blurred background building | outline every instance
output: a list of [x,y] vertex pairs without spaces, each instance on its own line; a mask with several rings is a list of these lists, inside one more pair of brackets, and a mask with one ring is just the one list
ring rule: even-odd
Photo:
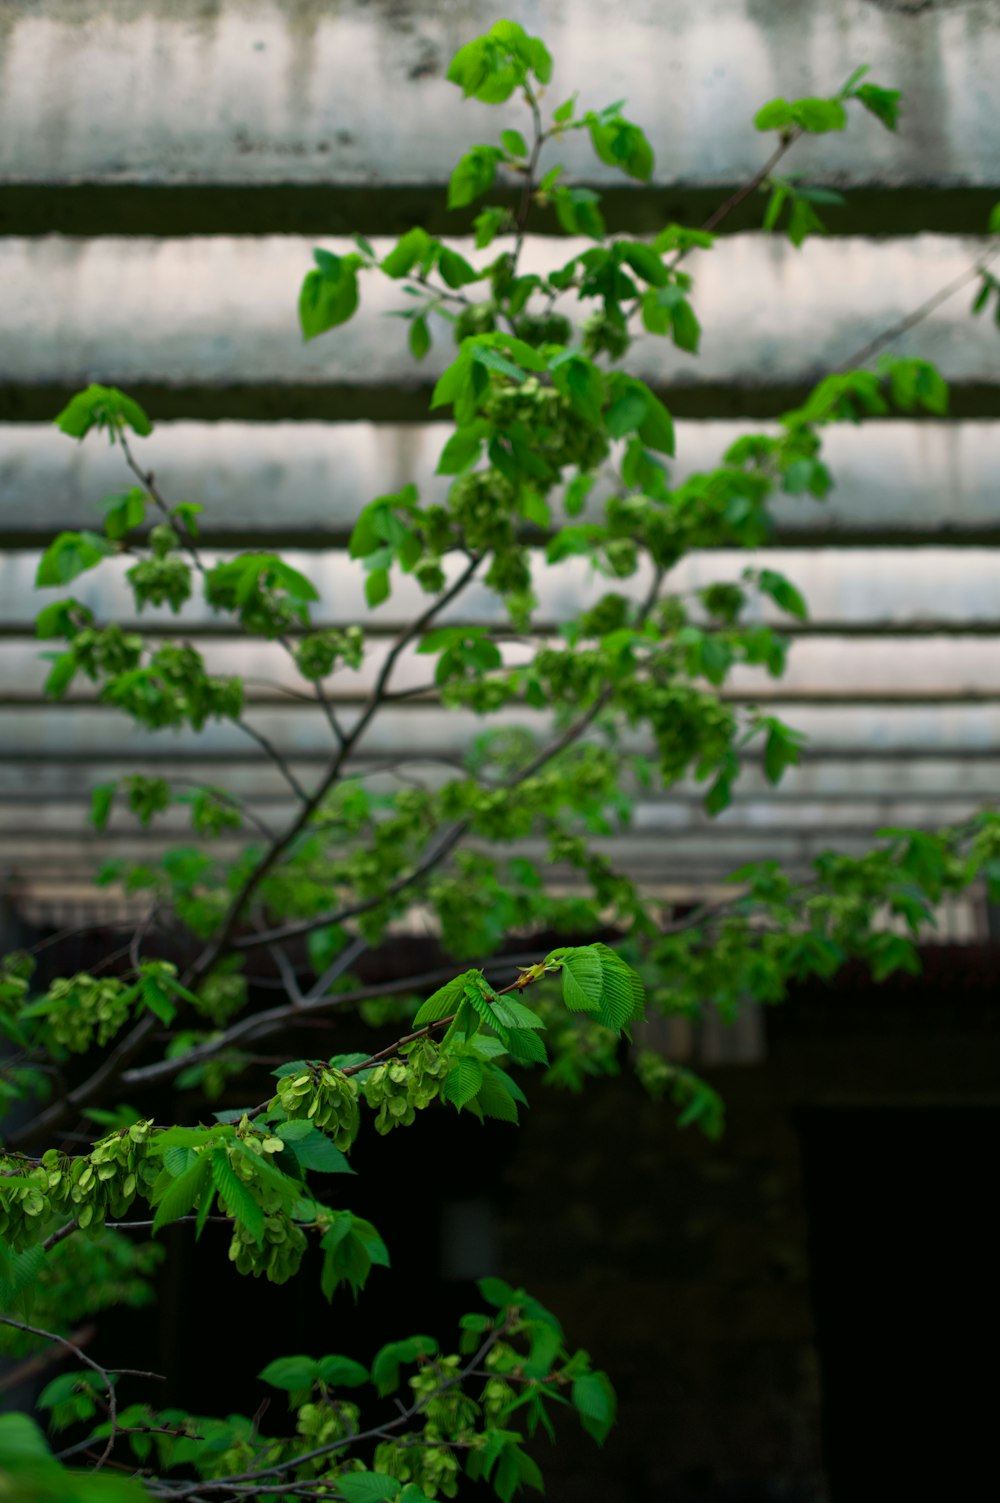
[[[831,431],[825,452],[837,485],[827,502],[787,497],[765,562],[792,578],[809,602],[784,678],[734,677],[733,695],[776,710],[810,738],[802,763],[774,788],[751,766],[722,817],[706,819],[694,787],[641,802],[633,828],[604,842],[622,863],[679,904],[714,889],[734,866],[771,856],[797,869],[822,847],[862,850],[881,826],[949,824],[997,796],[1000,754],[1000,338],[991,318],[969,316],[990,209],[1000,196],[1000,9],[994,0],[512,0],[500,9],[481,0],[0,0],[0,901],[8,938],[118,912],[122,896],[89,886],[96,864],[170,843],[169,821],[148,835],[117,815],[99,837],[85,823],[90,787],[139,768],[229,784],[277,813],[283,792],[271,769],[236,729],[212,723],[201,736],[138,733],[81,685],[59,706],[44,702],[32,583],[41,549],[56,531],[95,526],[101,497],[129,486],[119,454],[95,438],[78,446],[51,428],[52,415],[89,380],[120,386],[144,403],[157,426],[140,451],[170,499],[203,502],[206,547],[279,547],[320,586],[322,623],[349,624],[363,607],[344,544],[361,505],[412,478],[432,495],[443,428],[426,420],[430,385],[451,356],[445,328],[423,366],[413,366],[389,294],[364,288],[361,314],[342,331],[303,346],[294,304],[315,243],[336,250],[357,230],[381,248],[414,223],[460,237],[468,222],[444,210],[446,182],[459,150],[505,123],[443,81],[452,52],[503,13],[544,37],[557,63],[551,102],[578,88],[587,107],[623,97],[657,152],[651,185],[624,183],[571,140],[563,153],[572,171],[604,193],[611,226],[645,234],[672,220],[697,225],[762,165],[770,145],[750,124],[766,99],[833,92],[861,62],[905,99],[897,136],[867,117],[798,147],[791,168],[847,197],[824,213],[830,233],[799,250],[758,230],[764,202],[755,196],[729,221],[718,249],[691,262],[704,346],[697,360],[649,341],[636,363],[678,418],[678,475],[713,464],[734,435],[775,416],[955,282],[962,285],[891,346],[936,361],[953,386],[948,418],[890,419]],[[435,1207],[434,1258],[460,1282],[489,1262],[532,1282],[621,1381],[624,1422],[600,1469],[573,1447],[556,1453],[553,1497],[765,1499],[860,1500],[910,1491],[949,1464],[958,1483],[984,1431],[965,1372],[967,1339],[984,1321],[986,1221],[979,1222],[996,1123],[995,962],[986,902],[974,897],[941,911],[923,976],[874,992],[858,976],[727,1033],[710,1024],[660,1042],[714,1072],[733,1108],[722,1148],[680,1136],[626,1084],[602,1087],[573,1112],[546,1099],[532,1115],[525,1153],[498,1174],[494,1200]],[[322,714],[289,696],[264,648],[253,656],[197,604],[187,616],[211,666],[249,674],[257,724],[307,780],[327,753]],[[365,743],[372,762],[401,745],[452,755],[475,733],[472,720],[417,701],[397,708]],[[128,616],[128,594],[110,564],[72,587],[103,616]],[[551,623],[598,585],[567,566],[542,602]],[[688,584],[737,575],[747,558],[715,553],[684,565]],[[374,618],[388,636],[413,601],[401,588]],[[537,218],[526,255],[545,266],[553,222]],[[489,621],[490,598],[472,593],[466,610]],[[885,1471],[863,1469],[872,1446]],[[166,611],[144,629],[173,629]]]

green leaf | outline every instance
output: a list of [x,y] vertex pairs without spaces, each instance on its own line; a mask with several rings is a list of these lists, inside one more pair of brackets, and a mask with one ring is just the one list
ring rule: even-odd
[[417,1029],[441,1020],[455,1012],[464,993],[465,985],[472,972],[466,972],[445,984],[424,1001],[413,1020],[413,1027]]
[[793,120],[807,133],[825,133],[844,129],[847,122],[846,113],[842,104],[837,98],[827,99],[809,97],[794,101],[791,106]]
[[759,588],[772,599],[784,611],[802,620],[808,619],[808,611],[804,599],[798,590],[781,574],[768,569],[762,569],[757,576]]
[[141,994],[144,1007],[162,1021],[169,1028],[178,1010],[167,993],[157,979],[151,976],[145,976],[141,983]]
[[444,1083],[443,1096],[459,1110],[466,1106],[477,1094],[483,1083],[484,1076],[482,1064],[476,1059],[466,1056],[458,1059],[449,1072]]
[[700,339],[701,326],[689,302],[682,298],[676,304],[673,310],[671,331],[673,343],[679,348],[689,353],[697,353]]
[[765,745],[764,760],[765,775],[772,784],[777,783],[788,766],[797,765],[800,759],[800,750],[805,740],[804,736],[771,717],[764,717],[761,722],[768,732]]
[[675,453],[675,438],[673,422],[668,410],[647,388],[647,414],[638,430],[639,436],[649,448],[671,456]]
[[265,1224],[264,1212],[248,1188],[237,1176],[224,1149],[218,1149],[211,1154],[212,1178],[220,1198],[225,1204],[228,1211],[250,1234],[259,1246],[262,1242]]
[[562,978],[563,1000],[570,1011],[585,1011],[595,1013],[599,1011],[602,988],[602,980],[600,959],[591,946],[565,953],[562,964]]
[[299,300],[299,318],[304,340],[309,340],[349,320],[358,307],[358,289],[356,269],[359,258],[353,255],[341,258],[318,250],[314,255],[320,264],[304,278]]
[[483,1277],[476,1282],[480,1295],[485,1302],[497,1308],[506,1308],[516,1302],[516,1292],[511,1286],[501,1279],[493,1277]]
[[411,353],[416,360],[422,360],[430,350],[431,344],[431,337],[427,318],[424,314],[412,319],[409,330],[408,339],[408,345]]
[[616,1398],[609,1380],[604,1372],[588,1372],[575,1378],[572,1385],[572,1401],[580,1417],[581,1425],[601,1444],[615,1421],[616,1411]]
[[127,492],[106,497],[102,503],[105,510],[105,534],[111,540],[121,539],[128,532],[142,525],[145,515],[146,495],[140,488],[134,487]]
[[442,247],[437,267],[448,288],[457,289],[479,280],[480,274],[464,257],[449,247]]
[[487,145],[477,145],[461,157],[450,178],[447,203],[449,209],[462,207],[472,202],[490,189],[494,183],[497,163],[503,159],[503,152],[498,148]]
[[89,818],[91,823],[99,830],[103,830],[107,823],[117,790],[117,784],[113,782],[99,785],[92,790]]
[[382,1473],[355,1471],[338,1475],[336,1482],[337,1490],[347,1503],[382,1503],[397,1496],[402,1486],[400,1480]]
[[364,588],[366,601],[370,609],[374,609],[388,599],[391,592],[390,587],[389,572],[386,567],[372,569],[366,576]]
[[387,1344],[380,1349],[372,1363],[371,1376],[382,1398],[398,1388],[400,1365],[410,1363],[422,1358],[435,1356],[439,1350],[438,1342],[430,1336],[418,1335],[403,1340]]
[[109,543],[99,535],[89,532],[61,532],[43,553],[36,573],[35,586],[41,588],[64,585],[84,572],[96,566],[113,551]]
[[885,89],[873,84],[864,84],[854,90],[852,97],[857,98],[864,108],[890,130],[896,131],[902,97],[900,91]]
[[506,151],[513,157],[519,159],[524,159],[528,157],[529,151],[526,141],[521,133],[512,129],[501,130],[501,140]]
[[92,384],[84,391],[76,394],[54,420],[57,427],[70,436],[82,439],[91,428],[107,429],[113,442],[118,431],[127,426],[140,436],[148,436],[152,431],[152,425],[141,406],[116,388]]
[[355,1172],[346,1157],[322,1131],[314,1128],[311,1134],[303,1138],[293,1141],[290,1145],[294,1157],[303,1169],[317,1172],[354,1174]]
[[640,128],[619,115],[607,118],[608,111],[602,111],[600,115],[591,113],[587,118],[593,149],[600,159],[609,165],[618,167],[628,175],[644,182],[649,181],[654,163],[652,148]]
[[320,1358],[317,1363],[319,1379],[329,1386],[342,1387],[356,1387],[369,1381],[369,1371],[363,1365],[347,1357],[336,1355],[329,1355]]
[[211,1166],[209,1155],[202,1152],[187,1171],[167,1186],[157,1205],[153,1227],[154,1232],[188,1214],[208,1185]]
[[620,439],[637,430],[645,419],[649,403],[647,390],[638,382],[629,382],[622,393],[605,412],[605,424],[612,437]]
[[573,517],[577,516],[583,511],[587,497],[595,482],[595,477],[591,474],[579,474],[571,481],[566,490],[563,504],[567,515]]
[[652,247],[641,242],[624,242],[623,259],[646,281],[654,287],[664,286],[669,282],[670,274],[661,257]]
[[466,428],[459,428],[447,441],[439,459],[436,473],[446,475],[456,475],[462,473],[476,463],[481,455],[485,434],[485,425],[476,423]]
[[315,1359],[304,1355],[278,1358],[271,1362],[257,1375],[260,1380],[279,1389],[292,1392],[311,1388],[320,1376],[319,1365]]
[[423,228],[415,227],[403,235],[394,249],[380,262],[381,270],[390,277],[397,280],[408,275],[415,265],[428,259],[435,244]]
[[755,115],[753,121],[755,128],[759,131],[765,131],[775,129],[785,130],[793,124],[792,108],[786,100],[779,97],[760,108]]

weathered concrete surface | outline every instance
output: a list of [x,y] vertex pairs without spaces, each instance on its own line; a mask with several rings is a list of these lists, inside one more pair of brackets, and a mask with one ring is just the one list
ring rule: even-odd
[[[328,185],[442,183],[451,169],[458,144],[481,139],[525,114],[516,104],[500,111],[465,103],[443,77],[453,51],[496,19],[496,6],[483,0],[447,0],[432,7],[405,0],[387,6],[356,0],[218,0],[115,0],[5,0],[0,6],[0,179],[15,183],[265,184],[275,182]],[[757,107],[775,95],[831,94],[862,61],[872,64],[872,78],[903,90],[910,107],[898,139],[866,117],[853,122],[846,136],[807,143],[796,157],[800,169],[838,180],[886,183],[996,184],[1000,175],[1000,121],[993,92],[1000,69],[1000,16],[991,0],[913,6],[854,0],[632,0],[611,12],[596,0],[510,0],[503,13],[545,36],[557,64],[548,100],[553,106],[578,87],[585,108],[626,97],[631,115],[647,128],[657,153],[657,182],[732,183],[755,172],[769,149],[750,124]],[[567,145],[572,168],[599,182],[609,176],[577,137]]]
[[[413,481],[426,499],[443,494],[449,482],[434,473],[442,447],[452,430],[445,424],[175,422],[159,424],[152,436],[137,446],[138,458],[154,471],[167,497],[200,501],[206,509],[199,522],[204,536],[277,538],[311,549],[346,534],[366,501]],[[906,536],[1000,533],[1000,425],[989,422],[895,422],[832,426],[824,435],[824,454],[836,486],[822,505],[804,498],[780,497],[773,506],[783,537]],[[76,444],[47,424],[9,424],[0,447],[0,535],[23,543],[34,537],[47,541],[56,531],[92,525],[100,517],[99,500],[131,483],[119,451],[96,439]],[[746,424],[710,420],[678,423],[675,478],[714,467]],[[866,570],[864,556],[856,555],[851,568]],[[899,568],[910,568],[902,554]]]
[[[424,388],[455,356],[449,327],[441,324],[431,354],[417,367],[405,348],[405,323],[382,315],[412,305],[398,287],[376,272],[363,279],[361,309],[351,322],[305,345],[294,312],[299,287],[311,263],[310,242],[274,235],[244,241],[213,237],[165,241],[108,237],[90,241],[57,237],[0,240],[0,283],[5,290],[0,359],[0,386],[75,389],[91,380],[119,385],[190,389],[191,415],[200,415],[201,393],[217,388],[261,392],[270,416],[282,414],[282,387],[342,389],[345,404],[374,389]],[[903,241],[812,241],[800,252],[784,241],[746,234],[690,261],[696,281],[692,301],[704,328],[698,359],[647,335],[637,341],[629,361],[634,373],[669,390],[800,388],[855,360],[867,344],[973,265],[985,242],[957,237],[922,236]],[[895,352],[931,358],[956,383],[995,383],[1000,373],[996,331],[988,319],[969,319],[969,291],[950,300],[893,346]],[[535,238],[526,249],[525,269],[549,270],[586,248],[583,241],[549,242]],[[474,262],[488,259],[459,240]],[[331,250],[347,250],[347,242],[330,241]]]

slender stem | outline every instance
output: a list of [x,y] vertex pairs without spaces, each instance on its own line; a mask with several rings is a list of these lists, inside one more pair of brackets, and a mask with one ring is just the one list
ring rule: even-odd
[[[791,127],[783,134],[778,146],[763,165],[742,187],[738,189],[713,212],[700,228],[704,231],[711,232],[749,196],[767,181],[774,169],[791,147],[803,134],[802,128],[796,125]],[[674,266],[681,259],[683,255],[679,254],[675,257]]]
[[862,366],[883,348],[896,340],[923,321],[958,291],[983,274],[987,267],[1000,253],[1000,244],[988,250],[972,265],[934,293],[913,311],[875,337],[840,365],[837,369],[843,371]]
[[[359,719],[345,738],[316,789],[282,836],[274,841],[247,877],[233,901],[217,935],[186,974],[185,984],[192,987],[205,976],[222,953],[229,947],[246,906],[272,869],[307,826],[317,808],[338,779],[344,766],[381,706],[384,694],[399,656],[408,644],[423,633],[435,616],[460,594],[472,578],[481,560],[477,554],[470,561],[451,587],[442,593],[398,639],[386,657],[367,704]],[[272,943],[276,938],[273,934],[261,943]]]

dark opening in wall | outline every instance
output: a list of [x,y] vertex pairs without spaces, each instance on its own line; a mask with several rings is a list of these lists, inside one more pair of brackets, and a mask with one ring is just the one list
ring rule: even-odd
[[1000,1331],[998,1285],[1000,1263],[995,1205],[997,1151],[1000,1146],[1000,1109],[970,1107],[817,1109],[801,1114],[806,1203],[810,1222],[812,1284],[823,1387],[823,1430],[831,1503],[883,1503],[886,1498],[956,1497],[968,1486],[995,1478],[994,1356]]

